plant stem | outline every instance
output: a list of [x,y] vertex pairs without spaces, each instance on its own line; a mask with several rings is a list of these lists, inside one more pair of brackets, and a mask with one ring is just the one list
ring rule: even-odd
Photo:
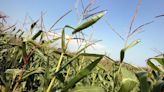
[[[46,91],[46,92],[50,92],[54,84],[56,79],[56,74],[52,79]],[[62,53],[59,60],[58,65],[57,65],[55,73],[58,71],[59,71],[61,64],[64,54],[65,53]]]

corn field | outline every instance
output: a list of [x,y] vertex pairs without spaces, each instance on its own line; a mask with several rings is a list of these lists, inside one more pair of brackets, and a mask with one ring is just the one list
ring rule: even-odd
[[[15,25],[9,26],[4,22],[5,16],[0,17],[1,24],[0,25],[0,92],[164,92],[164,56],[163,54],[147,59],[147,65],[150,67],[145,69],[140,67],[136,67],[132,65],[124,63],[124,59],[127,51],[135,46],[140,43],[140,40],[136,40],[131,42],[130,44],[126,44],[120,51],[120,60],[118,61],[112,59],[105,54],[87,53],[86,50],[89,46],[90,47],[100,40],[88,43],[87,43],[76,51],[72,52],[68,51],[69,42],[72,40],[79,40],[86,41],[86,38],[76,38],[77,34],[81,34],[83,30],[87,29],[87,28],[92,26],[102,18],[106,13],[106,11],[101,11],[77,27],[73,27],[69,25],[65,25],[61,30],[61,35],[53,37],[50,37],[50,32],[42,29],[42,27],[38,27],[38,22],[41,20],[36,20],[35,22],[30,24],[29,31],[24,31],[24,29],[20,29]],[[68,29],[73,31],[71,35],[68,39],[65,32]],[[130,32],[127,39],[136,32],[137,28],[136,30]],[[56,44],[60,44],[62,48],[55,47]],[[161,64],[158,67],[154,62]],[[139,28],[145,25],[150,24],[148,23],[143,25],[139,26]]]

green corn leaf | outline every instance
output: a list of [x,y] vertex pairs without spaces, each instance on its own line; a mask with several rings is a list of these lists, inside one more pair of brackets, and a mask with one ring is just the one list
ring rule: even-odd
[[65,53],[65,31],[63,27],[62,34],[62,41],[61,39],[62,43],[61,41],[62,45],[61,43],[62,48],[62,52]]
[[41,58],[45,61],[47,60],[47,58],[44,54],[40,49],[35,49],[35,53]]
[[[4,76],[2,75],[0,75],[0,79],[1,85],[6,85],[6,83],[4,79]],[[5,70],[5,72],[6,72],[6,71]]]
[[66,67],[73,61],[75,60],[80,56],[82,51],[83,51],[88,47],[96,43],[97,42],[99,41],[96,41],[96,42],[89,44],[84,47],[76,53],[76,55],[69,60],[61,67],[59,71],[57,71],[56,75],[58,73]]
[[6,92],[6,87],[2,85],[0,85],[0,92]]
[[87,53],[81,53],[81,56],[89,56],[94,57],[98,57],[105,56],[100,54]]
[[105,92],[103,88],[94,86],[83,86],[85,87],[81,86],[83,87],[77,87],[74,89],[68,92]]
[[151,92],[164,92],[164,81],[160,80],[159,79],[155,85],[154,84],[153,91]]
[[81,54],[78,54],[76,55],[66,62],[59,70],[59,71],[56,72],[56,75],[65,68],[72,62],[77,59],[80,55]]
[[122,82],[120,90],[117,92],[131,92],[137,85],[137,81],[134,80],[129,78],[126,78],[122,80]]
[[4,72],[7,74],[8,74],[12,75],[10,76],[12,79],[14,81],[16,77],[22,70],[18,69],[8,69]]
[[140,86],[140,92],[150,92],[151,88],[152,90],[150,82],[148,82],[148,73],[146,72],[139,72],[137,73],[136,74],[136,75],[139,81],[139,86],[140,84],[139,88]]
[[65,25],[65,28],[69,28],[74,30],[76,29],[68,25]]
[[24,73],[22,78],[23,80],[34,74],[44,73],[45,70],[43,69],[45,68],[39,67],[38,68],[30,70],[31,71],[25,71],[25,73]]
[[106,14],[106,10],[105,12],[102,12],[98,14],[98,15],[93,17],[89,20],[78,27],[74,29],[75,30],[71,33],[74,34],[81,31],[81,30],[85,29],[89,27],[95,23]]
[[27,42],[32,45],[38,48],[42,46],[41,45],[37,43],[33,40],[28,40]]
[[90,64],[85,68],[78,73],[74,78],[70,80],[66,86],[62,89],[62,92],[64,92],[68,91],[68,89],[72,88],[75,84],[85,77],[90,74],[92,69],[99,63],[102,58],[103,57],[99,57],[99,58],[95,60],[95,61]]
[[47,45],[48,47],[51,43],[52,44],[56,41],[62,38],[60,37],[56,37],[58,38],[55,38],[51,40],[46,41],[43,45]]
[[43,31],[41,30],[39,30],[32,38],[32,40],[34,40],[39,36],[40,36]]
[[63,83],[65,82],[65,79],[62,73],[60,73],[55,77]]
[[147,63],[153,70],[160,71],[160,70],[155,64],[150,61],[150,59],[148,59]]
[[[135,77],[135,72],[133,72],[129,69],[126,67],[121,67],[122,78],[124,79],[128,78],[129,79],[137,80],[136,75]],[[132,68],[131,69],[135,68],[130,66],[130,65],[127,66]]]
[[23,57],[26,57],[27,56],[26,47],[26,42],[22,42],[22,51]]
[[164,58],[160,58],[156,57],[157,58],[152,58],[154,59],[160,64],[161,64],[163,68],[164,66]]

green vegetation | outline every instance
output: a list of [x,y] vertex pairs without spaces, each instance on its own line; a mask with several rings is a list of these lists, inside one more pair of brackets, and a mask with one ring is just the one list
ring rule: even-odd
[[[47,40],[48,36],[47,32],[42,29],[36,27],[39,20],[31,24],[31,28],[27,31],[21,31],[24,29],[17,29],[15,25],[8,27],[4,25],[0,25],[0,92],[164,92],[164,55],[158,56],[147,60],[147,63],[150,67],[148,72],[143,68],[135,67],[129,64],[124,63],[125,54],[129,49],[138,44],[141,40],[136,40],[127,45],[127,41],[131,35],[136,32],[137,29],[129,33],[126,42],[125,46],[120,52],[120,61],[116,61],[112,59],[105,55],[98,54],[92,53],[86,53],[85,50],[89,47],[98,42],[98,41],[93,42],[87,44],[74,53],[70,53],[67,49],[69,41],[77,34],[81,32],[85,29],[93,25],[101,19],[106,13],[105,11],[102,11],[78,27],[77,28],[67,25],[63,27],[61,32],[61,36]],[[72,30],[72,35],[69,40],[66,40],[66,36],[65,31],[68,28]],[[59,40],[61,45],[61,50],[58,50],[56,47],[52,46],[58,42]],[[153,60],[161,64],[158,66],[153,63]]]

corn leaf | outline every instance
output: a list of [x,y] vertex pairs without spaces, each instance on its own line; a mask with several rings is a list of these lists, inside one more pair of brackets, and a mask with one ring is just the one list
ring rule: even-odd
[[47,60],[47,58],[44,54],[40,49],[35,49],[35,53],[41,58],[45,61]]
[[147,72],[140,72],[136,73],[136,75],[139,81],[139,86],[140,84],[139,88],[140,86],[140,92],[150,92],[151,88],[152,90],[150,83],[148,81],[148,76]]
[[163,92],[164,90],[164,81],[160,80],[159,79],[155,85],[154,84],[153,91],[151,92]]
[[120,90],[117,92],[131,92],[137,85],[137,81],[134,80],[129,78],[126,78],[122,80],[122,82]]
[[89,27],[95,23],[106,14],[106,10],[105,12],[102,12],[98,14],[98,15],[93,17],[89,20],[78,27],[74,29],[75,30],[71,33],[74,34],[81,31],[81,30],[85,29]]
[[94,86],[86,86],[82,87],[77,87],[74,89],[68,92],[105,92],[103,88]]
[[147,62],[147,63],[153,70],[160,71],[160,70],[155,64],[150,61],[150,58]]
[[72,88],[75,84],[85,77],[90,74],[92,69],[99,63],[102,58],[103,57],[99,57],[99,58],[95,60],[95,61],[90,64],[85,68],[78,73],[74,78],[70,80],[66,86],[62,89],[62,92],[64,92],[68,91],[68,89]]
[[62,52],[65,53],[65,31],[63,27],[62,34],[62,38],[61,42],[62,40],[61,44],[62,48]]
[[164,58],[152,58],[154,59],[160,64],[161,64],[163,68],[164,66]]
[[78,58],[81,54],[82,50],[83,51],[88,47],[96,43],[97,42],[99,41],[96,41],[96,42],[89,44],[88,44],[76,53],[76,55],[66,62],[60,69],[60,70],[55,73],[57,74],[58,73],[66,67],[73,61]]
[[19,69],[8,69],[4,72],[7,74],[10,74],[10,77],[12,77],[12,80],[15,80],[16,76],[22,71]]
[[27,55],[26,48],[26,42],[22,42],[22,52],[24,59]]
[[25,71],[25,73],[23,75],[22,79],[25,79],[34,74],[44,73],[44,68],[40,67],[38,67],[38,68],[30,70],[31,71]]
[[56,41],[60,39],[62,37],[58,37],[47,41],[42,44],[45,45],[49,46],[49,45],[54,43]]

